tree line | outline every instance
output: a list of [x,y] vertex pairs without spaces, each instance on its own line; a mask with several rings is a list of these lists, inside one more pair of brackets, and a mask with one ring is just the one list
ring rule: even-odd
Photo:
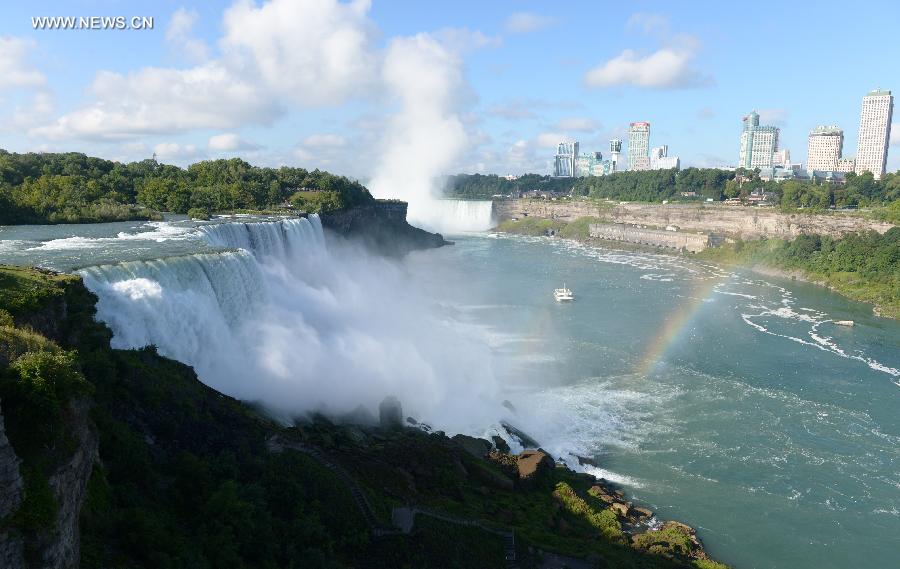
[[185,168],[163,164],[151,159],[129,163],[115,162],[78,153],[10,153],[0,148],[0,224],[86,222],[152,218],[156,212],[192,213],[199,215],[231,210],[260,210],[275,207],[288,202],[307,211],[345,207],[373,200],[368,190],[358,182],[323,171],[283,166],[276,168],[254,166],[238,158],[202,161]]
[[[786,209],[800,208],[819,209],[889,205],[900,200],[900,173],[888,173],[880,180],[876,180],[871,173],[847,174],[845,184],[802,180],[762,181],[757,170],[738,169],[734,171],[706,168],[688,168],[680,170],[623,171],[601,177],[561,178],[530,174],[511,180],[494,175],[475,174],[450,176],[446,182],[446,195],[466,199],[488,199],[497,195],[518,195],[533,191],[584,196],[600,199],[653,202],[676,199],[683,200],[708,200],[720,201],[728,198],[746,198],[753,192],[769,192],[774,202]],[[900,204],[892,207],[900,214]]]

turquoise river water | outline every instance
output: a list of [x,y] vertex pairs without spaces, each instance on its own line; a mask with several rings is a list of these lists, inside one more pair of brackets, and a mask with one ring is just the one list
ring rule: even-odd
[[[584,246],[557,239],[516,237],[483,233],[455,236],[455,246],[413,254],[400,263],[361,261],[344,266],[346,254],[329,245],[328,259],[291,257],[299,242],[321,249],[315,222],[279,234],[290,243],[278,249],[249,228],[246,236],[206,230],[191,222],[0,228],[0,262],[39,265],[81,272],[101,299],[100,317],[110,322],[121,348],[156,342],[167,303],[179,302],[181,322],[205,319],[194,307],[228,313],[162,352],[195,365],[204,380],[235,395],[253,398],[239,383],[216,384],[215,363],[197,354],[228,352],[228,345],[218,346],[225,331],[241,327],[222,300],[265,289],[276,307],[279,338],[295,333],[329,353],[329,362],[341,362],[372,375],[366,386],[379,385],[381,372],[401,348],[417,355],[402,364],[427,370],[429,393],[448,391],[446,399],[407,398],[440,428],[441,408],[457,405],[455,392],[476,393],[472,400],[507,399],[516,410],[506,419],[517,424],[558,457],[589,456],[599,465],[588,470],[617,483],[637,502],[648,506],[664,519],[678,519],[697,528],[711,555],[738,568],[900,567],[900,322],[874,317],[869,306],[851,302],[816,286],[739,271],[731,272],[685,258]],[[310,391],[334,408],[352,405],[354,392],[330,398],[324,391],[338,390],[339,377],[323,386],[308,378],[291,387],[309,399]],[[178,279],[166,277],[173,260],[188,254],[212,285],[209,294],[190,284],[193,273],[178,264]],[[266,352],[259,376],[280,377],[272,343],[263,343],[244,359]],[[496,418],[476,414],[463,429],[477,435],[498,432]],[[236,279],[230,271],[259,271],[259,275],[226,295],[216,279]],[[577,295],[573,303],[555,303],[551,291],[565,282]],[[408,324],[398,324],[406,304],[417,306]],[[301,268],[287,276],[274,258]],[[420,382],[384,384],[412,392]],[[373,304],[392,306],[393,319],[384,317]],[[436,330],[440,345],[430,346],[425,330]],[[309,374],[326,376],[333,365],[323,365]],[[250,248],[261,269],[240,254]],[[210,256],[232,255],[211,268]],[[835,326],[834,320],[854,320],[854,327]],[[267,329],[253,328],[252,338],[266,337]],[[199,331],[217,327],[222,330],[207,338]],[[477,389],[490,381],[496,385],[488,394]],[[338,286],[352,280],[362,287]],[[217,301],[206,307],[204,294]],[[384,376],[403,375],[390,368]],[[238,254],[234,270],[226,266]],[[292,320],[277,316],[292,311]],[[296,319],[305,323],[292,332]]]

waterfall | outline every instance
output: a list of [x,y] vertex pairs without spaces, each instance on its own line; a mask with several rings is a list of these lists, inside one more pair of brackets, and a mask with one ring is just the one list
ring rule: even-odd
[[487,200],[436,199],[428,202],[428,208],[411,208],[409,214],[410,222],[430,230],[451,234],[456,233],[486,231],[494,227],[493,208],[493,203]]
[[384,396],[397,395],[409,413],[458,433],[493,416],[497,398],[487,342],[474,331],[437,310],[431,300],[422,297],[403,265],[340,243],[326,245],[318,216],[307,219],[287,219],[275,222],[223,223],[199,228],[208,244],[228,250],[91,267],[79,271],[87,287],[98,296],[97,317],[113,330],[112,346],[125,350],[154,344],[161,354],[193,366],[202,382],[239,399],[258,401],[286,416],[319,409],[337,414],[355,411],[360,405],[374,412]]

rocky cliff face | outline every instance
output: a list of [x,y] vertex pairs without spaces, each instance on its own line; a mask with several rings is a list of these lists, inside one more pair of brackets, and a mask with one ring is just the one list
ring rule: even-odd
[[[54,465],[42,470],[55,502],[55,514],[51,523],[36,529],[20,530],[16,516],[27,497],[23,474],[23,462],[6,436],[4,415],[0,413],[0,565],[3,569],[16,568],[66,569],[78,567],[80,560],[79,518],[94,464],[98,459],[99,436],[89,414],[91,403],[89,399],[69,400],[63,415],[63,429],[65,440],[56,442],[48,453],[47,462]],[[70,305],[70,296],[93,299],[78,278],[58,279],[58,293],[44,297],[40,308],[16,315],[15,324],[29,328],[52,341],[64,341],[68,336],[85,333],[68,324],[73,311]],[[0,360],[0,367],[8,363]]]
[[609,222],[663,227],[673,225],[685,230],[724,234],[746,240],[767,237],[791,239],[805,233],[827,234],[833,237],[839,237],[847,233],[873,230],[884,233],[894,226],[889,223],[870,220],[859,217],[844,215],[787,214],[771,209],[738,207],[715,204],[704,205],[684,204],[622,204],[602,206],[583,201],[499,200],[494,202],[495,215],[500,220],[526,215],[536,217],[569,221],[582,217],[596,217]]
[[406,220],[407,204],[403,202],[391,201],[376,201],[375,203],[358,206],[339,211],[320,214],[323,225],[328,230],[359,242],[380,253],[390,255],[403,255],[411,251],[439,247],[447,244],[439,233],[430,233],[409,224]]
[[49,569],[75,568],[79,566],[80,558],[80,543],[79,520],[81,509],[87,494],[87,487],[94,464],[98,459],[99,439],[95,428],[89,417],[89,403],[86,399],[71,403],[72,414],[69,433],[75,444],[75,451],[50,477],[49,482],[58,506],[54,528],[37,538],[40,562],[35,566]]
[[24,541],[20,533],[16,530],[8,527],[9,519],[18,509],[24,497],[23,482],[19,468],[21,461],[15,453],[6,436],[5,432],[3,415],[0,413],[0,567],[12,569],[24,568]]

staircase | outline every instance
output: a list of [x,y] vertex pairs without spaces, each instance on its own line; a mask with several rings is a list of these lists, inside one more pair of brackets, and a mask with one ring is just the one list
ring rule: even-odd
[[303,453],[334,473],[349,489],[355,503],[370,529],[374,537],[408,534],[414,529],[416,515],[425,515],[452,524],[478,528],[484,531],[502,537],[504,545],[506,566],[509,569],[518,569],[514,531],[499,530],[486,525],[479,520],[460,518],[418,506],[399,507],[392,510],[392,528],[388,528],[381,524],[362,489],[347,471],[339,465],[326,458],[318,449],[298,442],[286,441],[276,436],[272,436],[266,442],[269,452],[280,453],[286,448]]

